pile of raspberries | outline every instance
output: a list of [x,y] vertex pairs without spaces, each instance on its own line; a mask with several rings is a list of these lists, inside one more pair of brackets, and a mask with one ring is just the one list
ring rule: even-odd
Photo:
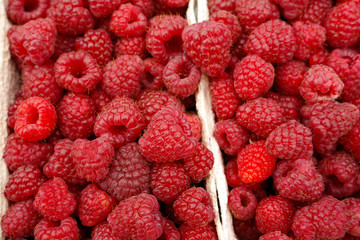
[[231,191],[228,197],[228,207],[233,216],[235,233],[240,240],[301,240],[360,239],[360,0],[208,0],[209,20],[189,26],[184,18],[189,0],[9,0],[8,17],[15,25],[7,31],[11,54],[22,74],[22,83],[15,100],[8,110],[8,124],[10,131],[3,156],[11,173],[4,194],[11,204],[1,220],[1,229],[9,239],[46,239],[175,240],[218,240],[213,219],[217,213],[212,209],[211,196],[204,189],[204,180],[215,163],[213,154],[201,141],[201,120],[196,114],[194,95],[203,72],[209,76],[211,104],[216,116],[214,135],[223,153],[226,178]]

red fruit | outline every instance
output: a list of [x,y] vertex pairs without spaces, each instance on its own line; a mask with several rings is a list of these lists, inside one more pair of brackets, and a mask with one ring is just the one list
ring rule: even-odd
[[210,224],[203,226],[192,226],[185,223],[183,223],[179,228],[180,234],[181,236],[181,240],[193,239],[210,240],[218,240],[217,236],[216,229]]
[[352,236],[359,237],[360,235],[360,228],[359,224],[360,216],[360,199],[352,197],[350,197],[345,199],[341,202],[345,203],[347,213],[350,218],[350,224],[351,226],[347,233],[351,234]]
[[146,43],[145,38],[144,36],[141,36],[137,37],[125,37],[118,39],[114,48],[114,54],[115,58],[119,57],[121,55],[136,55],[140,57],[141,59],[145,59],[148,55],[148,53],[146,47]]
[[233,159],[232,159],[226,164],[225,169],[225,174],[227,182],[229,186],[234,188],[239,187],[244,187],[250,190],[255,191],[259,190],[261,188],[261,184],[259,183],[245,183],[242,181],[238,172],[237,159],[235,158]]
[[75,51],[75,43],[76,37],[72,36],[70,36],[62,35],[58,33],[55,40],[55,47],[54,52],[52,56],[52,59],[57,60],[63,53],[67,53],[73,51]]
[[142,86],[146,89],[150,89],[159,90],[163,88],[163,80],[162,78],[163,70],[165,66],[153,58],[148,58],[144,60],[145,70],[144,78],[141,81]]
[[273,231],[275,232],[271,232],[264,235],[259,238],[259,240],[291,240],[293,239],[284,234],[279,231]]
[[101,240],[105,239],[110,240],[120,240],[120,238],[116,236],[113,232],[111,227],[107,221],[104,221],[94,226],[92,231],[91,234],[91,239],[94,240]]
[[131,2],[132,4],[140,9],[142,9],[141,10],[147,18],[148,19],[149,19],[153,16],[154,12],[154,8],[155,8],[153,0],[131,0]]
[[340,142],[344,148],[346,150],[354,154],[354,156],[358,161],[359,163],[360,159],[360,121],[358,120],[356,124],[354,126],[347,134],[342,137],[341,136]]
[[235,219],[233,220],[234,230],[238,238],[244,240],[258,240],[261,235],[262,235],[258,230],[255,223],[255,219],[253,217],[253,219],[246,221],[242,221]]
[[46,11],[49,6],[49,0],[38,0],[34,2],[31,0],[14,0],[8,2],[7,11],[7,13],[10,19],[16,23],[21,25],[32,20],[33,20],[46,17]]
[[95,88],[97,89],[92,90],[89,95],[91,99],[92,99],[95,104],[96,108],[96,112],[99,113],[100,113],[107,104],[111,102],[112,98],[106,92],[100,88]]
[[198,115],[194,114],[187,114],[187,112],[184,116],[190,125],[191,126],[192,134],[196,141],[200,141],[201,137],[202,129],[202,124],[200,119]]
[[326,15],[331,8],[334,1],[330,0],[309,0],[309,3],[302,13],[296,18],[297,21],[301,21],[307,24],[311,23],[323,25]]
[[231,32],[232,39],[232,43],[234,44],[239,40],[242,29],[239,21],[237,17],[228,11],[224,10],[220,10],[211,14],[209,19],[210,21],[214,21],[225,24],[229,29]]
[[238,187],[231,190],[228,197],[228,207],[234,218],[241,220],[247,220],[252,219],[255,215],[255,211],[257,207],[257,201],[255,196],[252,192],[252,191],[244,187]]
[[102,18],[106,17],[110,15],[116,10],[117,10],[122,3],[126,1],[110,0],[88,0],[89,8],[90,11],[93,16],[97,18]]
[[266,93],[264,97],[271,99],[277,102],[280,107],[281,107],[282,113],[284,120],[290,120],[292,119],[300,121],[301,117],[300,110],[305,104],[302,98],[294,96],[283,95],[273,92],[270,91]]
[[180,233],[176,226],[175,225],[170,219],[164,217],[162,218],[163,222],[163,233],[159,239],[157,240],[180,240]]
[[285,95],[293,95],[295,96],[300,95],[299,88],[302,81],[307,70],[306,64],[304,62],[295,60],[292,60],[288,62],[283,64],[278,64],[275,68],[275,85],[277,89],[278,92]]
[[188,0],[163,0],[164,4],[170,7],[175,7],[177,8],[186,6],[186,4],[190,1]]
[[56,222],[46,218],[44,218],[36,225],[34,233],[35,238],[40,240],[59,239],[75,240],[79,239],[79,228],[78,228],[76,220],[71,217],[67,217],[57,222]]
[[210,14],[215,12],[218,11],[223,10],[228,11],[230,12],[234,10],[236,0],[208,0],[208,2],[207,2]]
[[309,58],[309,65],[310,67],[314,65],[319,64],[326,65],[327,63],[327,59],[330,53],[329,52],[325,47],[322,47],[317,49],[312,52],[310,57]]
[[285,18],[289,20],[293,19],[297,17],[305,10],[309,3],[309,0],[294,0],[296,1],[290,0],[274,0],[275,3],[278,4],[281,9],[281,13]]

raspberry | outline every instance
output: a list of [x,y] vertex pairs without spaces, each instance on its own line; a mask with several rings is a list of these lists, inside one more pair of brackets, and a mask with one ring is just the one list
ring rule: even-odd
[[154,15],[162,15],[171,14],[176,15],[183,16],[186,14],[186,10],[187,10],[186,6],[177,8],[178,7],[173,7],[167,6],[164,2],[164,0],[153,0],[154,10]]
[[270,89],[273,84],[274,78],[274,68],[271,63],[265,61],[259,57],[255,55],[249,55],[244,57],[240,62],[236,64],[234,74],[233,73],[234,81],[234,85],[235,89],[238,94],[239,98],[246,100],[252,100],[262,95]]
[[239,40],[242,29],[239,21],[237,17],[231,13],[225,10],[220,10],[211,14],[209,19],[210,21],[214,21],[225,24],[229,29],[231,32],[232,40],[232,44],[234,44]]
[[331,196],[326,196],[311,205],[302,208],[296,211],[293,218],[292,229],[295,235],[298,239],[308,240],[317,238],[318,239],[338,239],[343,237],[347,231],[349,219],[345,212],[346,207],[344,203],[338,200]]
[[180,233],[181,237],[181,240],[192,239],[212,240],[218,240],[217,236],[216,229],[210,224],[203,226],[192,226],[188,224],[184,223],[179,228]]
[[152,195],[144,193],[139,194],[126,199],[120,202],[110,214],[109,214],[107,219],[113,231],[116,235],[122,239],[130,238],[136,240],[143,239],[154,240],[161,236],[163,232],[162,220],[161,215],[159,211],[159,204],[155,197]]
[[76,140],[78,138],[88,138],[93,132],[93,127],[95,122],[96,116],[96,110],[94,101],[87,95],[80,93],[76,93],[70,92],[62,98],[59,103],[57,107],[58,122],[58,126],[60,130],[62,135],[72,140]]
[[16,116],[16,120],[14,129],[16,134],[20,137],[27,141],[34,142],[42,140],[48,137],[54,130],[56,126],[57,117],[55,109],[53,105],[46,100],[40,97],[32,97],[27,99],[21,103],[17,110]]
[[181,111],[177,109],[167,107],[157,112],[153,117],[147,127],[147,131],[141,136],[138,142],[140,146],[140,152],[145,156],[148,161],[156,162],[173,161],[188,157],[192,155],[196,148],[197,143],[192,134],[191,127]]
[[234,218],[241,220],[246,220],[251,219],[255,216],[255,212],[257,205],[257,201],[255,196],[252,192],[252,191],[244,187],[238,187],[231,190],[228,196],[228,207]]
[[35,197],[34,204],[34,208],[40,212],[43,216],[48,218],[49,220],[56,221],[63,219],[67,217],[75,211],[77,203],[72,193],[68,191],[68,187],[64,180],[60,178],[55,178],[50,180],[49,180],[41,185]]
[[360,25],[360,7],[354,2],[349,2],[344,4],[333,7],[328,13],[326,17],[324,25],[326,29],[327,33],[327,41],[332,47],[337,48],[341,48],[352,47],[356,46],[359,41]]
[[184,116],[190,125],[191,127],[192,134],[196,141],[200,141],[201,137],[202,128],[202,124],[200,119],[198,115],[194,114],[188,114],[186,112]]
[[102,179],[107,175],[111,161],[114,155],[114,149],[110,141],[105,137],[99,137],[92,141],[85,139],[77,139],[73,144],[71,151],[71,156],[75,165],[76,172],[80,178],[86,179],[88,181],[96,182]]
[[340,151],[321,160],[318,166],[319,172],[323,175],[326,186],[326,192],[331,195],[338,198],[342,198],[347,197],[353,194],[359,190],[359,186],[357,186],[357,178],[360,171],[358,164],[354,158],[348,153],[343,151]]
[[47,100],[53,104],[57,104],[61,97],[63,92],[63,90],[57,83],[55,79],[54,72],[54,62],[50,60],[40,66],[29,64],[24,64],[22,70],[22,77],[23,83],[22,87],[23,93],[23,97],[26,99],[32,97],[41,97]]
[[274,184],[277,191],[279,192],[280,196],[294,200],[303,202],[314,201],[320,198],[321,195],[324,191],[324,183],[322,177],[313,164],[310,159],[301,158],[299,159],[289,160],[285,160],[278,163],[275,170],[273,174]]
[[359,237],[360,235],[360,229],[359,225],[360,215],[359,216],[360,210],[360,199],[352,197],[353,198],[347,198],[342,201],[344,203],[345,203],[347,215],[350,217],[350,224],[351,226],[347,233],[349,233],[353,236]]
[[27,199],[29,200],[22,201],[15,203],[8,208],[3,216],[2,215],[1,224],[2,232],[7,236],[13,239],[17,238],[33,236],[33,232],[36,225],[42,217],[34,208],[33,205],[34,199]]
[[200,187],[196,188],[197,187],[192,187],[182,193],[173,204],[174,211],[176,216],[189,226],[200,227],[205,226],[209,223],[214,219],[215,215],[212,208],[210,194]]
[[153,194],[158,200],[163,202],[167,204],[172,204],[176,200],[179,195],[190,187],[190,178],[187,174],[184,166],[182,163],[174,162],[167,162],[163,163],[159,163],[152,166],[150,174],[150,185]]
[[345,135],[340,139],[340,142],[344,148],[346,150],[354,154],[354,156],[359,162],[360,160],[360,121],[358,120],[354,127]]
[[114,48],[114,54],[116,58],[120,56],[121,55],[136,55],[140,57],[141,59],[145,59],[148,55],[148,53],[146,47],[146,43],[145,38],[144,36],[140,36],[138,37],[127,37],[129,38],[124,37],[120,39],[118,39]]
[[239,59],[241,59],[246,56],[246,53],[245,53],[243,48],[248,38],[248,34],[242,32],[239,37],[239,40],[235,43],[233,45],[231,50],[231,54]]
[[275,19],[279,18],[279,12],[278,8],[275,4],[268,0],[262,1],[264,0],[235,0],[235,11],[238,17],[242,27],[247,33],[251,33],[254,29],[262,23],[270,19]]
[[165,66],[163,65],[153,58],[148,58],[144,60],[145,70],[145,75],[141,83],[144,89],[152,89],[159,90],[163,88],[163,80],[162,78],[163,70]]
[[190,0],[163,0],[164,4],[170,7],[175,7],[177,8],[186,6],[189,1]]
[[313,51],[311,56],[309,58],[309,65],[310,67],[317,64],[321,64],[326,65],[327,63],[327,59],[330,53],[329,52],[326,48],[322,47]]
[[99,29],[93,30],[91,29],[86,32],[83,37],[77,38],[75,42],[75,48],[77,51],[82,50],[90,54],[97,62],[100,67],[104,66],[110,61],[112,57],[113,45],[109,34],[103,29]]
[[108,175],[102,180],[98,183],[101,189],[102,189],[110,194],[120,201],[137,194],[148,191],[150,178],[150,166],[147,160],[140,154],[139,147],[137,143],[129,143],[124,146],[120,147],[116,153],[112,161]]
[[100,113],[105,106],[109,103],[110,103],[112,99],[105,91],[100,88],[95,88],[97,89],[92,90],[89,95],[90,97],[93,101],[96,107],[96,112],[99,113]]
[[217,11],[223,10],[228,11],[230,12],[234,10],[236,0],[208,0],[208,6],[210,14],[211,14]]
[[289,95],[293,95],[295,96],[300,95],[299,88],[302,81],[307,70],[306,65],[303,61],[292,60],[290,61],[282,64],[278,64],[275,68],[275,85],[278,92],[282,94]]
[[331,9],[333,2],[332,0],[309,0],[309,3],[302,13],[294,20],[301,21],[307,24],[311,23],[323,25],[327,12]]
[[292,202],[285,198],[278,196],[270,196],[260,201],[256,209],[256,214],[255,219],[257,227],[259,231],[265,234],[275,231],[281,231],[282,233],[286,233],[290,230],[292,222],[292,218],[295,212],[295,208]]
[[263,140],[250,144],[246,146],[238,153],[237,158],[238,170],[241,180],[246,183],[261,182],[265,180],[270,177],[273,172],[275,168],[276,161],[276,157],[273,156],[268,153],[265,147],[265,142],[266,141]]
[[96,61],[91,54],[81,50],[81,51],[65,53],[60,56],[54,65],[55,75],[56,80],[59,85],[68,90],[77,93],[82,93],[87,92],[95,88],[95,87],[100,80],[102,76],[99,66]]
[[211,103],[218,118],[223,119],[227,119],[232,118],[235,114],[237,108],[240,104],[240,101],[234,87],[234,81],[229,78],[223,79],[215,79],[210,83]]
[[255,223],[255,219],[253,217],[253,219],[246,221],[242,221],[235,219],[233,219],[233,223],[235,232],[238,238],[244,240],[258,240],[261,235],[262,235],[258,230]]
[[280,106],[275,101],[271,99],[261,98],[257,98],[239,106],[236,113],[236,118],[237,122],[248,129],[256,134],[257,136],[265,138],[278,126],[282,124],[284,121],[282,114],[282,110]]
[[294,96],[283,95],[273,92],[268,91],[264,96],[265,97],[273,100],[276,101],[281,108],[283,117],[286,120],[292,120],[290,119],[300,120],[301,116],[300,114],[300,110],[305,104],[302,98]]
[[59,34],[57,34],[55,41],[55,47],[54,52],[52,56],[53,59],[56,60],[64,53],[69,53],[67,52],[75,51],[75,43],[76,37],[72,36],[68,36]]
[[14,133],[13,133],[8,136],[4,151],[4,155],[3,156],[7,166],[11,171],[15,171],[19,166],[31,164],[41,169],[45,164],[50,156],[53,152],[53,147],[50,143],[34,142],[30,142],[26,141],[19,137]]
[[221,23],[213,21],[204,21],[204,22],[193,24],[186,27],[182,33],[182,38],[184,45],[184,50],[187,56],[208,75],[214,77],[222,73],[227,66],[230,59],[230,48],[232,44],[231,36],[231,32],[227,26]]
[[103,18],[107,17],[120,7],[121,3],[126,1],[110,0],[105,0],[99,1],[101,0],[88,0],[89,5],[89,9],[92,15],[97,18]]
[[290,61],[293,57],[296,50],[296,40],[293,29],[292,27],[282,20],[277,19],[275,20],[270,20],[264,23],[259,26],[250,34],[246,43],[243,50],[249,54],[254,54],[259,56],[263,59],[268,62],[275,63],[284,63]]
[[131,55],[123,55],[114,60],[109,62],[103,69],[103,78],[101,82],[101,87],[109,96],[113,97],[120,96],[135,97],[139,94],[141,87],[140,81],[144,73],[144,64],[139,56]]
[[298,59],[303,61],[309,59],[310,56],[312,51],[317,49],[319,48],[325,43],[326,39],[326,32],[325,28],[320,25],[316,24],[305,24],[302,22],[299,21],[295,22],[293,26],[295,37],[296,39],[297,49],[294,56]]
[[49,6],[49,1],[47,0],[38,0],[34,1],[30,0],[14,0],[8,2],[7,13],[10,19],[16,23],[21,25],[33,20],[46,17],[46,11]]
[[310,0],[298,0],[294,1],[288,0],[274,0],[275,3],[278,4],[281,9],[282,16],[289,20],[293,19],[297,17],[305,10],[308,5]]
[[101,113],[97,116],[94,128],[94,132],[97,137],[105,136],[111,140],[114,148],[118,148],[128,143],[135,141],[141,134],[143,129],[146,125],[144,116],[143,116],[134,102],[130,99],[126,97],[116,97],[105,107]]
[[79,228],[78,228],[76,220],[71,217],[67,217],[58,222],[56,222],[49,219],[44,218],[36,225],[34,233],[36,239],[42,240],[53,239],[63,239],[74,240],[79,239]]
[[94,240],[101,240],[105,239],[110,240],[119,240],[119,238],[115,236],[115,233],[113,233],[112,229],[108,222],[106,221],[104,221],[94,226],[92,231],[91,234],[91,239]]
[[186,55],[182,54],[171,58],[165,67],[164,66],[163,73],[163,81],[168,91],[175,96],[184,98],[189,96],[193,94],[197,88],[201,78],[201,72],[191,61]]
[[36,194],[40,185],[46,181],[45,175],[42,175],[41,170],[35,166],[31,165],[24,165],[16,169],[11,175],[10,175],[5,188],[4,193],[5,197],[9,200],[15,202],[21,201],[27,199],[32,196]]
[[160,240],[180,240],[180,233],[178,229],[177,229],[175,225],[170,219],[162,217],[163,223],[163,233],[159,239]]
[[284,234],[279,231],[273,231],[275,232],[271,232],[264,235],[259,238],[259,240],[289,240],[293,239]]
[[153,1],[154,0],[131,0],[131,3],[135,6],[139,8],[144,14],[147,18],[148,19],[149,19],[153,16],[154,12],[154,8],[155,8]]
[[23,95],[23,91],[22,88],[18,88],[18,89],[15,95],[15,99],[13,104],[9,105],[8,109],[8,113],[7,124],[12,130],[14,128],[16,120],[16,111],[18,107],[25,99]]
[[233,159],[232,159],[226,164],[225,169],[225,174],[227,182],[229,186],[234,188],[239,187],[244,187],[250,190],[254,191],[259,190],[259,189],[261,186],[261,184],[257,183],[244,183],[241,179],[238,172],[237,159],[235,158]]

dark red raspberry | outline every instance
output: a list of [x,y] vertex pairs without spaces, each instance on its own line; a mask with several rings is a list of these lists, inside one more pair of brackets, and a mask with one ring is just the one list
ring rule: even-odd
[[305,104],[302,97],[283,95],[273,92],[269,91],[263,96],[270,99],[271,99],[275,101],[280,105],[282,112],[283,118],[286,120],[292,120],[290,119],[300,120],[301,116],[300,111],[301,109]]
[[278,4],[281,9],[281,13],[285,18],[289,20],[293,19],[297,17],[305,10],[309,3],[309,0],[294,0],[296,1],[288,0],[274,0],[275,3]]
[[122,239],[127,238],[138,239],[142,239],[155,240],[161,236],[163,232],[162,219],[161,214],[159,210],[159,204],[156,198],[152,195],[144,193],[139,194],[139,195],[128,198],[120,202],[116,207],[109,215],[107,219],[113,231],[116,235]]
[[275,73],[274,68],[271,63],[265,61],[259,57],[255,55],[249,55],[244,57],[240,62],[236,64],[233,76],[234,78],[234,85],[235,89],[238,94],[239,98],[246,100],[252,100],[262,95],[266,92],[272,87],[274,79]]
[[263,140],[250,144],[246,146],[238,153],[237,158],[238,170],[241,180],[246,183],[261,182],[265,180],[272,175],[275,168],[276,161],[276,157],[273,156],[268,153],[265,147],[265,142],[266,141]]
[[332,0],[309,0],[309,3],[302,13],[295,19],[298,21],[302,21],[302,22],[307,24],[311,23],[323,25],[327,12],[331,9],[333,2]]
[[354,154],[354,156],[360,163],[360,121],[358,120],[354,127],[345,135],[342,138],[341,136],[340,142],[344,148],[346,150]]
[[111,227],[107,221],[104,221],[94,226],[92,231],[91,234],[91,239],[94,240],[101,240],[105,239],[110,240],[119,240],[121,239],[114,234]]
[[257,201],[255,196],[252,192],[252,191],[244,187],[238,187],[231,190],[228,196],[228,207],[234,218],[241,220],[246,220],[251,219],[255,216],[255,212],[257,205]]
[[344,4],[333,7],[328,13],[326,17],[324,25],[326,29],[327,33],[327,41],[332,47],[337,48],[343,48],[352,47],[356,46],[359,42],[360,26],[360,7],[354,2],[349,2]]
[[239,40],[233,45],[231,50],[231,54],[239,59],[241,59],[246,56],[246,53],[245,53],[243,48],[248,38],[248,34],[243,32],[242,32],[239,37]]
[[255,219],[253,217],[253,219],[246,221],[242,221],[235,219],[233,219],[234,230],[238,238],[244,240],[258,240],[261,235],[262,235],[258,230],[255,223]]
[[226,164],[225,169],[225,174],[227,182],[229,186],[234,188],[239,187],[244,187],[250,190],[255,191],[259,190],[261,188],[261,184],[259,183],[245,183],[242,181],[238,172],[237,159],[235,158],[233,159],[232,159]]
[[310,67],[317,64],[321,64],[326,65],[327,63],[327,59],[330,53],[329,52],[325,47],[322,47],[317,49],[312,52],[310,57],[309,58],[309,65]]
[[95,104],[96,108],[96,112],[99,113],[100,113],[105,106],[109,103],[110,103],[112,99],[105,91],[100,88],[95,88],[97,89],[92,90],[89,95],[91,99],[92,99]]
[[296,237],[302,239],[306,240],[315,239],[338,239],[342,238],[345,234],[348,228],[349,217],[345,213],[346,207],[345,203],[338,200],[331,196],[326,196],[318,201],[308,206],[306,206],[296,211],[293,218],[292,229]]
[[66,183],[63,179],[59,178],[55,178],[50,180],[49,180],[41,185],[36,195],[35,194],[34,208],[40,212],[44,216],[51,220],[56,221],[63,219],[67,217],[75,211],[77,203],[72,193],[68,191],[68,187]]
[[158,15],[156,16],[170,14],[182,16],[185,16],[187,9],[187,7],[186,6],[177,8],[178,7],[171,7],[165,4],[164,1],[165,0],[153,0],[154,10],[154,15]]
[[220,10],[211,14],[209,20],[214,21],[225,24],[229,29],[231,32],[232,39],[232,43],[234,44],[239,40],[242,29],[239,21],[237,17],[231,13],[225,10]]
[[107,192],[115,197],[120,201],[125,199],[134,195],[140,194],[142,192],[148,192],[149,187],[150,175],[150,165],[146,159],[142,156],[139,150],[139,147],[137,143],[130,143],[126,145],[119,148],[115,155],[110,168],[108,175],[102,180],[98,183],[101,188]]
[[360,235],[360,228],[359,224],[360,218],[360,200],[359,198],[351,197],[343,200],[342,202],[345,203],[347,214],[350,218],[350,227],[348,231],[348,233],[352,235],[352,236],[359,237]]
[[170,7],[175,7],[177,8],[186,6],[189,1],[190,0],[163,0],[164,4]]
[[27,199],[29,200],[22,201],[15,203],[8,208],[3,216],[2,215],[1,224],[2,232],[11,239],[15,238],[28,237],[33,236],[34,229],[37,223],[41,220],[42,216],[34,209],[33,205],[34,199]]
[[148,58],[144,60],[145,72],[145,74],[141,81],[143,88],[148,89],[152,89],[159,90],[163,88],[163,80],[162,78],[163,70],[165,66],[153,58]]
[[139,94],[141,87],[141,80],[144,74],[144,64],[140,57],[135,55],[121,55],[115,60],[109,62],[103,69],[103,78],[101,82],[101,87],[106,93],[112,97],[120,96],[135,97]]
[[205,226],[209,223],[214,219],[215,215],[212,208],[210,194],[200,187],[196,188],[197,187],[192,187],[181,194],[173,204],[174,211],[176,216],[188,225],[193,226],[199,226],[197,227]]
[[86,139],[77,139],[73,144],[71,151],[71,156],[75,165],[76,172],[79,177],[91,182],[96,182],[102,179],[107,175],[111,161],[114,155],[114,149],[109,139],[103,136],[91,141]]
[[123,0],[120,1],[116,0],[88,0],[89,8],[90,11],[93,16],[97,18],[103,18],[107,17],[113,13],[114,11],[118,9],[123,2],[126,2]]
[[86,94],[70,92],[62,98],[59,103],[57,107],[58,122],[58,126],[60,130],[62,135],[72,140],[76,140],[78,138],[88,138],[93,132],[93,127],[95,123],[96,115],[96,110],[94,101]]
[[227,26],[221,23],[213,21],[204,21],[204,22],[193,24],[186,27],[182,33],[182,37],[184,50],[187,56],[208,75],[214,77],[222,73],[228,65],[230,58],[230,48],[232,44],[231,36],[231,32]]
[[111,40],[110,36],[105,30],[100,28],[95,30],[92,29],[86,32],[83,37],[77,38],[75,42],[75,48],[77,51],[82,50],[86,52],[91,54],[92,57],[96,60],[100,67],[104,66],[112,59],[113,44]]
[[264,235],[259,238],[259,240],[291,240],[293,239],[284,234],[279,231],[273,231],[275,232],[271,232]]
[[105,107],[101,113],[97,116],[94,128],[94,132],[97,137],[106,136],[111,140],[114,147],[118,148],[128,143],[135,141],[141,134],[146,125],[144,117],[132,99],[125,97],[116,97]]
[[275,189],[279,192],[280,196],[297,201],[305,202],[318,200],[324,191],[324,183],[321,175],[316,169],[311,159],[299,158],[301,159],[285,160],[278,163],[275,170],[273,174],[274,183]]
[[31,165],[24,165],[16,169],[11,175],[10,175],[4,190],[4,194],[7,199],[11,201],[16,202],[24,200],[36,194],[40,185],[46,181],[46,177],[42,174],[40,169],[35,166]]
[[275,85],[278,92],[282,94],[289,95],[296,95],[294,96],[300,95],[299,88],[300,85],[302,81],[307,70],[306,64],[304,62],[295,60],[292,60],[288,62],[283,64],[278,64],[275,68]]
[[341,151],[325,158],[320,161],[318,166],[319,172],[323,175],[326,186],[326,192],[331,195],[337,198],[342,198],[350,196],[359,190],[359,186],[356,184],[359,173],[360,175],[360,169],[356,161],[353,156],[346,152]]
[[29,21],[23,25],[19,26],[14,26],[8,30],[7,36],[9,40],[11,53],[17,57],[23,62],[28,63],[32,63],[36,65],[42,65],[45,61],[49,59],[54,52],[56,32],[56,29],[54,23],[51,19],[45,18],[38,18],[38,19]]
[[131,2],[132,4],[140,9],[142,9],[141,10],[147,18],[148,19],[149,19],[153,16],[154,12],[154,8],[155,8],[153,0],[131,0]]
[[196,141],[200,141],[201,137],[202,129],[202,125],[201,120],[198,115],[190,113],[185,113],[185,115],[184,116],[190,125],[191,127],[192,134]]
[[16,120],[14,129],[16,134],[20,137],[27,141],[36,142],[45,139],[55,130],[57,118],[55,109],[53,105],[43,98],[39,97],[31,97],[22,102],[17,109],[16,114]]
[[121,55],[136,55],[140,57],[141,59],[145,59],[148,55],[148,53],[146,47],[146,43],[145,38],[144,36],[141,36],[137,37],[125,37],[118,39],[114,48],[114,54],[116,58],[120,56]]
[[244,51],[250,54],[254,54],[259,56],[268,62],[275,63],[285,63],[292,59],[296,50],[296,40],[293,29],[292,27],[282,20],[277,19],[275,20],[271,20],[264,23],[259,26],[250,34],[246,43],[244,47]]
[[229,12],[234,11],[235,4],[236,0],[208,0],[208,2],[207,2],[210,14],[214,13],[214,12],[222,10],[229,11]]
[[216,240],[218,239],[215,227],[214,226],[210,224],[203,226],[194,226],[184,223],[179,228],[180,234],[181,236],[181,240],[193,239],[210,240]]
[[15,99],[13,103],[9,105],[7,115],[8,116],[7,121],[7,125],[12,129],[14,128],[16,120],[16,111],[18,107],[25,99],[23,95],[23,91],[22,88],[18,88],[18,89],[15,95]]
[[62,34],[66,35],[70,35],[74,36],[86,33],[90,29],[94,28],[94,21],[90,14],[89,10],[83,7],[83,1],[79,0],[57,0],[56,3],[52,3],[50,7],[47,11],[47,16],[52,19],[55,23],[57,31]]
[[147,127],[147,131],[139,138],[140,151],[149,161],[156,162],[173,161],[188,157],[192,155],[196,148],[197,143],[192,134],[191,127],[181,111],[174,108],[166,107],[156,113],[152,118]]
[[157,240],[180,240],[180,233],[176,226],[175,226],[174,222],[167,218],[164,217],[162,218],[163,222],[163,233],[159,239]]
[[55,41],[55,47],[54,52],[52,56],[53,59],[56,60],[64,53],[67,53],[75,50],[75,43],[76,37],[72,36],[68,36],[59,34],[57,34]]
[[41,240],[58,239],[62,239],[75,240],[79,239],[79,228],[78,228],[76,220],[71,217],[67,217],[58,222],[56,222],[46,218],[44,218],[36,225],[34,233],[35,238]]
[[87,92],[95,88],[95,87],[102,77],[102,74],[96,59],[93,58],[91,54],[81,50],[80,51],[74,52],[65,53],[60,56],[56,62],[54,67],[55,71],[55,77],[58,84],[64,88],[68,90],[76,93],[80,93]]
[[182,54],[176,56],[169,60],[169,61],[166,65],[163,70],[163,74],[162,78],[165,86],[170,93],[177,97],[183,97],[181,98],[187,97],[193,94],[197,88],[199,83],[201,79],[201,72],[186,55]]
[[49,0],[14,0],[8,2],[7,13],[10,19],[16,23],[21,25],[31,20],[33,20],[46,17],[46,11],[49,6]]
[[282,109],[278,103],[271,99],[262,98],[258,98],[239,106],[236,113],[236,118],[237,122],[251,131],[255,133],[258,137],[266,138],[277,126],[281,125],[284,121],[282,114]]

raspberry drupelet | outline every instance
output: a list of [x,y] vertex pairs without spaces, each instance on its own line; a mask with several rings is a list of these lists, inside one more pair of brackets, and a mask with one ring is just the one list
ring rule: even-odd
[[93,90],[89,93],[90,98],[94,101],[96,108],[96,112],[99,113],[102,111],[103,107],[104,107],[109,103],[110,103],[112,99],[105,91],[100,88],[97,88]]
[[221,0],[208,0],[208,6],[210,14],[215,12],[217,11],[224,10],[230,12],[232,12],[234,9],[236,0],[225,0],[227,1]]
[[67,217],[59,221],[53,221],[49,219],[45,218],[44,218],[37,224],[35,228],[34,233],[35,238],[40,240],[55,239],[62,239],[75,240],[79,239],[79,229],[77,223],[75,219],[71,217]]
[[121,55],[136,55],[140,57],[142,59],[144,59],[149,55],[146,48],[146,43],[145,38],[144,36],[140,36],[138,37],[125,37],[118,39],[114,47],[114,54],[115,58],[119,57]]
[[350,198],[346,198],[341,202],[345,203],[347,213],[350,218],[350,227],[348,231],[348,233],[352,235],[352,236],[359,237],[360,235],[360,228],[359,224],[360,216],[359,218],[360,208],[360,199],[358,198],[352,197],[348,197]]
[[281,108],[283,117],[285,120],[289,120],[293,119],[298,121],[301,119],[301,115],[300,111],[301,109],[305,104],[305,103],[302,97],[296,96],[283,95],[275,92],[268,91],[264,96],[264,97],[275,100]]
[[52,56],[52,60],[53,59],[56,61],[63,53],[67,53],[73,51],[75,51],[75,43],[76,37],[74,36],[70,36],[62,35],[58,33],[55,40],[55,47],[54,52]]
[[32,20],[33,20],[46,17],[46,11],[49,6],[49,0],[35,0],[37,1],[29,0],[14,0],[8,2],[7,11],[9,18],[16,23],[21,25]]
[[228,207],[234,218],[241,220],[247,220],[251,219],[255,216],[255,212],[258,203],[256,198],[252,191],[244,187],[238,187],[231,190],[228,197]]
[[94,226],[92,231],[91,234],[91,239],[94,240],[101,240],[105,239],[110,240],[119,240],[119,239],[113,232],[111,227],[107,221],[104,221]]
[[358,120],[354,127],[345,135],[342,138],[341,136],[340,142],[346,151],[352,152],[359,163],[360,161],[360,121]]

